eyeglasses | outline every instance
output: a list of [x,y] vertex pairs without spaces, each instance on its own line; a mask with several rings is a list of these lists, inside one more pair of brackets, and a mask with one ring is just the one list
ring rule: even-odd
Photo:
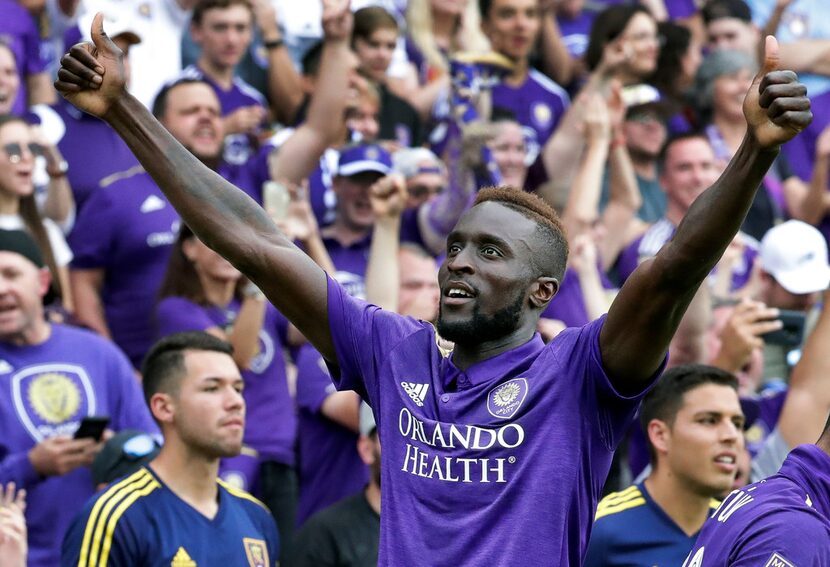
[[[14,164],[18,163],[22,160],[24,145],[14,142],[15,143],[10,143],[3,146],[3,150],[8,157],[10,162]],[[26,145],[30,153],[35,157],[43,155],[43,146],[33,142]]]
[[434,186],[420,185],[416,185],[409,188],[408,191],[409,196],[417,199],[426,197],[441,193],[447,188],[440,186],[436,187]]

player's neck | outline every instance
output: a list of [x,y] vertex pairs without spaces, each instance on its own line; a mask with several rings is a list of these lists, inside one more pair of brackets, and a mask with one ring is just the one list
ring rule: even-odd
[[4,191],[0,191],[0,214],[9,215],[18,215],[20,208],[20,197]]
[[209,459],[188,449],[178,440],[167,436],[162,450],[150,466],[153,470],[171,491],[184,501],[209,519],[213,519],[218,511],[218,487],[217,482],[219,459]]
[[452,361],[457,368],[464,370],[477,363],[494,357],[525,344],[532,339],[536,329],[535,325],[524,324],[510,334],[496,340],[474,344],[466,344],[456,343],[453,350]]
[[651,497],[668,516],[689,536],[696,534],[702,527],[709,514],[711,498],[692,491],[687,485],[665,470],[666,466],[657,468],[645,481],[645,487]]
[[219,307],[225,307],[229,304],[233,297],[237,281],[219,281],[206,277],[200,277],[205,296],[208,302]]
[[505,82],[512,87],[520,87],[525,83],[529,74],[529,62],[527,58],[512,61],[514,65],[514,70],[505,78]]
[[199,58],[198,63],[199,68],[209,77],[223,88],[226,90],[230,89],[233,83],[234,71],[234,67],[228,67],[218,66],[209,61],[204,55]]

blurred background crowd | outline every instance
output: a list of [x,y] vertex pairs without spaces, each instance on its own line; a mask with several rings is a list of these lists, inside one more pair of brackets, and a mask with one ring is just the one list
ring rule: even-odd
[[[601,316],[635,267],[669,241],[693,201],[718,178],[747,133],[741,105],[762,57],[764,34],[775,34],[781,44],[781,68],[794,69],[808,87],[815,118],[811,126],[783,148],[760,188],[741,230],[691,305],[671,346],[670,365],[705,364],[738,377],[734,391],[736,426],[732,434],[680,420],[686,403],[721,404],[725,395],[716,388],[709,398],[662,392],[649,407],[648,418],[667,423],[672,444],[645,420],[618,452],[594,533],[613,539],[598,523],[628,508],[658,506],[691,542],[700,525],[683,521],[680,498],[714,498],[776,471],[791,448],[816,441],[830,412],[830,312],[824,293],[830,282],[830,23],[821,0],[357,0],[347,49],[341,49],[342,30],[324,27],[318,0],[0,0],[0,230],[25,230],[37,245],[50,275],[43,290],[16,286],[7,273],[0,291],[0,483],[13,482],[28,493],[25,524],[0,513],[0,546],[27,547],[30,565],[56,565],[65,528],[96,488],[154,454],[153,445],[130,440],[157,432],[141,400],[138,369],[152,342],[176,331],[203,330],[230,341],[246,383],[247,420],[243,453],[221,463],[221,478],[260,497],[278,521],[284,563],[302,565],[369,565],[376,561],[379,513],[378,442],[356,392],[335,392],[320,354],[228,263],[195,237],[112,128],[61,100],[52,86],[63,52],[88,37],[93,15],[101,11],[108,36],[127,54],[129,89],[188,150],[263,206],[282,230],[353,295],[402,314],[433,322],[438,306],[437,272],[447,235],[482,187],[501,184],[536,193],[558,210],[569,235],[568,271],[538,327],[545,340]],[[86,415],[108,415],[111,429],[136,430],[67,463],[52,439],[70,435]],[[47,320],[52,329],[86,328],[77,340],[37,339],[14,327],[11,311]],[[612,564],[610,543],[592,564]],[[614,527],[641,537],[631,524]]]

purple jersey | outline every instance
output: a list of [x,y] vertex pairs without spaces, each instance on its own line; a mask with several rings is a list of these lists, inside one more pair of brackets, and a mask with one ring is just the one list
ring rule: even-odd
[[492,106],[512,111],[517,121],[523,126],[527,140],[528,150],[528,161],[535,161],[541,150],[556,128],[569,105],[569,98],[566,92],[557,84],[535,69],[531,69],[524,83],[520,86],[514,87],[502,82],[492,89]]
[[596,506],[620,437],[633,420],[643,394],[628,399],[615,391],[602,367],[598,341],[604,317],[580,329],[566,329],[546,346],[537,334],[525,344],[460,371],[449,356],[437,346],[435,329],[429,324],[387,312],[351,297],[330,278],[328,286],[329,323],[339,368],[332,374],[338,389],[355,389],[371,402],[383,448],[381,469],[384,504],[378,565],[508,565],[518,561],[526,565],[579,565],[585,552]]
[[118,431],[127,427],[157,434],[157,429],[148,411],[138,382],[127,359],[109,342],[87,331],[61,325],[52,325],[50,337],[43,344],[19,347],[0,342],[0,473],[0,486],[10,481],[27,490],[26,522],[28,526],[29,566],[53,566],[59,564],[60,543],[68,526],[94,492],[90,468],[82,467],[62,476],[41,477],[32,467],[27,454],[37,443],[57,435],[72,435],[84,416],[110,416],[109,428]]
[[26,80],[29,76],[44,72],[48,64],[41,56],[41,39],[35,21],[31,14],[17,2],[13,0],[0,0],[0,41],[8,45],[13,53],[16,61],[20,83],[17,97],[12,107],[12,114],[22,115],[28,107],[28,96],[26,88]]
[[[579,275],[570,266],[566,271],[559,290],[541,316],[545,318],[561,320],[567,327],[580,327],[586,325],[590,320],[585,305],[584,297],[580,284]],[[613,285],[598,266],[600,280],[605,290],[615,289]]]
[[[672,239],[676,231],[675,225],[665,217],[655,223],[643,234],[626,247],[621,253],[616,264],[617,272],[621,283],[627,280],[641,262],[656,255],[666,242]],[[754,260],[758,253],[759,243],[751,237],[743,233],[739,233],[745,245],[743,254],[740,260],[733,269],[731,290],[736,290],[746,285],[750,277]]]
[[[243,393],[246,401],[246,426],[244,438],[245,444],[255,449],[263,460],[271,460],[290,465],[294,465],[294,443],[296,436],[296,418],[287,384],[285,360],[283,356],[283,347],[286,343],[287,321],[269,302],[266,306],[265,318],[259,334],[258,352],[251,361],[248,369],[241,372],[246,385]],[[156,310],[157,336],[162,337],[173,333],[218,327],[227,333],[231,331],[241,306],[240,301],[234,300],[225,308],[199,305],[181,297],[168,297],[160,301]]]
[[297,524],[299,525],[316,512],[331,505],[345,497],[360,491],[368,481],[368,469],[357,452],[356,444],[358,439],[357,433],[329,419],[322,414],[321,408],[325,399],[336,391],[330,375],[321,354],[310,346],[306,345],[300,349],[296,359],[297,371],[298,450],[299,497],[297,511]]
[[814,445],[802,445],[792,450],[777,475],[735,491],[727,497],[707,521],[683,567],[826,567],[830,566],[830,456]]
[[[242,107],[253,106],[267,107],[267,103],[261,93],[240,78],[235,76],[229,89],[225,89],[206,74],[196,65],[190,65],[184,69],[180,78],[197,79],[204,81],[212,87],[219,99],[222,115],[225,116]],[[243,164],[255,153],[251,138],[247,133],[228,134],[225,138],[224,160],[233,164]]]
[[365,237],[347,246],[343,246],[339,241],[333,238],[324,238],[323,241],[336,270],[334,277],[341,286],[352,296],[364,300],[366,296],[365,277],[371,243],[371,233]]
[[105,273],[101,295],[107,323],[114,341],[124,350],[136,368],[140,366],[143,356],[151,345],[154,337],[151,321],[157,291],[166,270],[171,247],[176,238],[180,222],[178,214],[149,175],[141,170],[100,188],[90,196],[69,237],[69,243],[74,253],[73,269],[87,270],[102,269]]
[[119,176],[138,165],[138,161],[121,137],[106,123],[101,120],[83,112],[62,99],[54,106],[50,108],[52,116],[63,124],[65,132],[58,143],[58,147],[69,165],[67,175],[78,211],[82,209],[87,199],[102,184],[109,185],[111,175]]
[[557,21],[563,41],[568,52],[572,58],[577,59],[583,57],[589,42],[590,31],[595,17],[595,13],[584,10],[578,14],[576,18],[567,18],[561,15],[557,15]]

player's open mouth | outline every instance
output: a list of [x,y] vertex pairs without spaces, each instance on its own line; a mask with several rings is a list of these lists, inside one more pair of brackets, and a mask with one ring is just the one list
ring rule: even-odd
[[737,459],[735,455],[731,453],[725,453],[717,456],[714,461],[719,468],[728,472],[732,472],[736,469],[736,465]]
[[476,295],[475,291],[469,286],[462,282],[452,282],[445,287],[443,294],[443,302],[448,305],[462,305],[474,299]]

